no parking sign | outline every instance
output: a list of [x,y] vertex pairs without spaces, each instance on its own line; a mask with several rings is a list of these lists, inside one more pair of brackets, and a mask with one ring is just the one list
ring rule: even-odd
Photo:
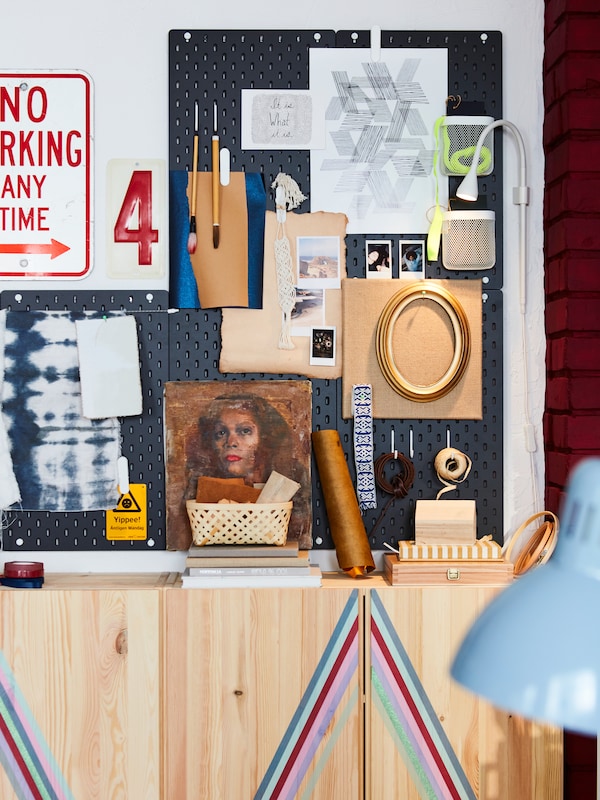
[[0,73],[0,278],[83,278],[92,268],[92,82],[87,74],[77,71],[38,71],[34,73],[15,71]]

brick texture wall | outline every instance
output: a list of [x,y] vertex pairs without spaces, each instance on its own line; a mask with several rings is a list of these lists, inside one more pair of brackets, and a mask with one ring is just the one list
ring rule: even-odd
[[[559,510],[567,476],[575,464],[585,456],[600,454],[600,8],[598,0],[545,0],[544,98],[545,102],[544,144],[546,184],[544,210],[547,361],[547,385],[544,427],[546,469],[546,507],[555,512]],[[596,800],[596,740],[567,734],[565,744],[565,800]]]

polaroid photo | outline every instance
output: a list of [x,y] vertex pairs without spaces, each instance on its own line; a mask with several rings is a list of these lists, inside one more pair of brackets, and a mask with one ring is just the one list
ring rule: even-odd
[[400,278],[411,279],[413,280],[425,278],[425,240],[400,240],[399,244],[400,252]]
[[367,240],[365,244],[365,274],[367,279],[392,278],[392,244],[391,240]]
[[312,288],[321,290],[328,289],[336,289],[341,287],[341,257],[340,238],[336,236],[297,236],[296,241],[297,265],[297,286],[302,289]]
[[325,294],[323,289],[317,289],[305,288],[302,286],[296,286],[296,295],[295,304],[291,312],[291,330],[290,332],[292,336],[310,336],[312,328],[323,326],[325,321]]
[[336,330],[335,326],[311,327],[310,356],[309,361],[310,365],[329,366],[335,366],[336,344]]

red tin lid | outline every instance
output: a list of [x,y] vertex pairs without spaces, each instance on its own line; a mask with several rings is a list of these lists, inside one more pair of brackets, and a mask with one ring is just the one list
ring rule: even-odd
[[42,562],[24,561],[13,561],[4,563],[4,576],[11,579],[18,578],[29,579],[43,577],[44,573],[44,566]]

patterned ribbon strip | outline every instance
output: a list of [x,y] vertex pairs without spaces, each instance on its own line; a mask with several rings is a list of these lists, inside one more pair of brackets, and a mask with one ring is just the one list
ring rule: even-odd
[[0,761],[8,777],[19,800],[75,800],[42,735],[24,698],[17,687],[15,678],[3,654],[0,652]]
[[372,387],[366,384],[362,385],[353,385],[353,390],[354,442],[354,452],[357,481],[357,493],[360,510],[363,511],[376,508],[376,485],[374,472],[373,451],[372,393]]
[[[348,715],[343,709],[338,725],[330,727],[335,713],[339,712],[342,699],[358,669],[358,593],[355,589],[351,594],[307,688],[255,795],[255,800],[292,800],[300,796],[298,792],[326,732],[329,738],[326,755],[330,754],[333,744],[332,737],[339,734]],[[346,709],[357,699],[354,692],[346,703]]]
[[476,796],[427,696],[412,664],[390,620],[376,591],[371,590],[371,649],[372,659],[371,678],[374,698],[404,760],[422,800],[476,800]]

